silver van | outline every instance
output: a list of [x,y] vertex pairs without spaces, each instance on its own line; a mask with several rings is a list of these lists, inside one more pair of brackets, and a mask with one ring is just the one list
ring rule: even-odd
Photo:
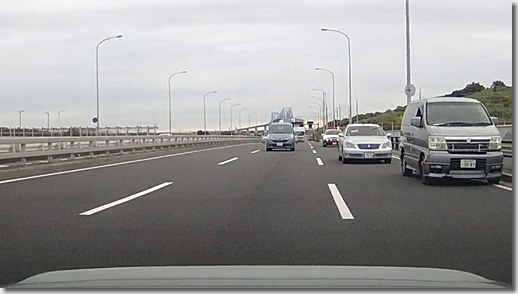
[[400,149],[401,168],[403,176],[411,176],[414,171],[418,172],[423,183],[428,185],[432,178],[481,179],[486,179],[491,185],[500,182],[503,163],[503,154],[501,150],[501,141],[500,131],[496,128],[497,118],[491,118],[485,106],[477,100],[468,98],[450,97],[439,97],[413,101],[407,105],[402,121]]

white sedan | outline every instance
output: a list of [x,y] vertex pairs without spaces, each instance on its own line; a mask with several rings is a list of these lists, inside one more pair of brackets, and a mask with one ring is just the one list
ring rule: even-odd
[[392,147],[391,142],[381,127],[376,124],[349,124],[340,139],[338,149],[339,154],[338,159],[345,164],[351,160],[382,160],[386,163],[391,163],[392,155]]

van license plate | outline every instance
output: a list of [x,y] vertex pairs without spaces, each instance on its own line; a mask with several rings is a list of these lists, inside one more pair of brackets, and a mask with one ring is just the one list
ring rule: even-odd
[[463,168],[475,168],[476,166],[476,160],[461,159],[460,162],[460,167]]
[[277,143],[278,148],[279,147],[282,147],[283,145],[283,143]]
[[364,158],[374,158],[374,154],[371,152],[366,152],[364,156],[366,157]]

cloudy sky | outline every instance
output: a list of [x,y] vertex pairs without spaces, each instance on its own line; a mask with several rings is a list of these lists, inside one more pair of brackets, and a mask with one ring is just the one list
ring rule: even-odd
[[[1,0],[0,5],[0,126],[18,126],[18,110],[24,109],[23,126],[46,126],[45,110],[51,113],[51,124],[57,126],[57,110],[67,110],[61,114],[61,125],[95,126],[91,121],[96,111],[95,46],[104,38],[119,34],[124,37],[104,42],[100,47],[99,65],[101,125],[157,125],[163,130],[168,129],[168,76],[186,69],[188,73],[172,78],[173,131],[203,129],[203,93],[215,90],[219,92],[207,97],[207,125],[210,130],[218,129],[218,104],[221,99],[232,98],[223,104],[223,129],[229,129],[229,106],[238,103],[251,110],[242,112],[242,125],[248,125],[249,113],[257,112],[259,122],[265,122],[272,111],[278,111],[284,107],[293,107],[296,116],[314,119],[311,95],[319,95],[312,88],[327,90],[331,102],[331,74],[313,69],[321,66],[333,71],[336,78],[335,104],[341,106],[343,118],[348,114],[347,40],[339,34],[320,32],[321,27],[335,28],[349,34],[352,45],[352,98],[359,101],[359,113],[379,111],[405,104],[406,100],[403,90],[406,83],[405,42],[405,0],[283,0],[231,1],[187,0],[80,1],[70,0],[50,1]],[[463,87],[474,80],[488,87],[496,78],[512,85],[512,3],[507,0],[411,0],[412,81],[425,97],[441,95]],[[237,125],[239,107],[235,107],[233,123]]]

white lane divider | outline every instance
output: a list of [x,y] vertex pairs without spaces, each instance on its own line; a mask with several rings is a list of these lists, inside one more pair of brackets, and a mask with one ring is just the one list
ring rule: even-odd
[[174,183],[172,182],[166,182],[159,185],[155,186],[151,188],[135,194],[129,196],[115,201],[98,207],[81,213],[79,215],[85,216],[89,216],[96,213],[126,202],[130,201],[150,193],[163,188],[172,184]]
[[512,191],[512,188],[510,187],[498,184],[493,184],[493,186],[500,188],[505,190]]
[[311,145],[310,144],[310,148],[313,149],[313,146]]
[[256,151],[252,151],[251,154],[254,154],[260,152],[260,150],[254,150]]
[[400,158],[396,156],[391,155],[393,156],[391,157],[397,160],[400,160]]
[[315,155],[317,152],[316,150],[312,150],[312,151]]
[[235,158],[232,158],[228,160],[218,163],[219,166],[220,164],[220,166],[234,161],[238,159],[238,157],[233,157]]
[[331,183],[332,184],[328,184],[328,187],[331,193],[342,218],[343,219],[354,219],[353,215],[352,214],[344,200],[338,189],[336,185]]
[[94,170],[98,169],[111,167],[148,161],[180,156],[192,154],[230,148],[236,147],[240,147],[254,144],[258,143],[245,143],[243,144],[238,144],[234,145],[211,148],[199,150],[188,151],[179,153],[164,155],[135,160],[131,160],[117,163],[108,164],[76,169],[50,173],[31,176],[0,181],[0,185],[5,184],[22,181],[42,178],[61,175],[80,172]]
[[323,166],[324,164],[321,159],[322,158],[316,158],[316,160],[318,164],[318,165]]

